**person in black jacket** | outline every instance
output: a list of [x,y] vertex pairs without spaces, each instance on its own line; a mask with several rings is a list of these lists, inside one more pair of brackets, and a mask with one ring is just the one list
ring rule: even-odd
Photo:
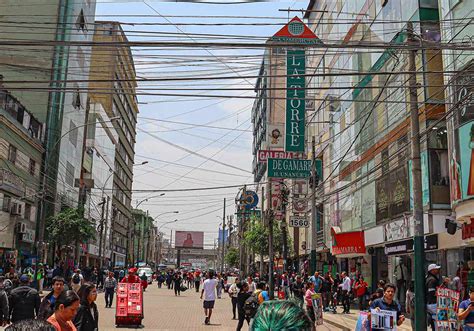
[[4,276],[0,276],[0,326],[5,326],[9,321],[9,306],[8,297],[6,292],[4,288],[3,281],[4,283],[5,277]]
[[20,286],[12,290],[10,294],[10,299],[9,301],[11,321],[14,323],[22,320],[29,319],[33,319],[37,316],[39,312],[40,304],[41,300],[37,290],[29,286],[30,282],[29,276],[24,274],[20,278]]
[[38,318],[46,320],[55,312],[55,304],[57,299],[64,291],[64,287],[65,281],[63,277],[59,276],[55,276],[52,280],[52,286],[53,290],[47,295],[43,299],[41,303]]
[[427,275],[425,281],[425,286],[426,296],[425,294],[426,301],[426,305],[428,314],[431,315],[431,319],[429,320],[432,330],[435,330],[435,326],[436,304],[437,304],[436,289],[441,285],[441,281],[439,275],[440,269],[441,267],[435,264],[429,264]]
[[237,331],[241,330],[244,324],[245,319],[249,325],[250,321],[250,317],[245,315],[245,301],[253,294],[248,292],[249,291],[249,287],[248,283],[242,283],[240,287],[240,291],[239,291],[237,299],[238,315],[238,320]]
[[95,302],[97,298],[97,289],[95,284],[91,283],[86,283],[79,289],[78,293],[81,303],[73,322],[77,329],[77,331],[98,331],[98,311],[97,306]]

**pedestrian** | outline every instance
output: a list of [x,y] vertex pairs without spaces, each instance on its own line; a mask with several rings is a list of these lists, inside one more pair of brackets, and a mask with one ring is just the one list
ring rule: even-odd
[[441,284],[439,276],[440,270],[441,267],[435,264],[430,264],[427,270],[427,274],[425,280],[425,288],[426,294],[425,292],[426,304],[427,312],[429,316],[428,322],[432,329],[435,330],[436,306],[437,303],[436,290]]
[[322,286],[323,280],[318,271],[316,271],[313,276],[311,276],[309,280],[314,283],[314,290],[316,293],[320,293],[321,292],[321,288]]
[[313,281],[308,281],[306,284],[306,292],[304,298],[305,298],[306,306],[306,310],[308,314],[308,315],[313,323],[315,322],[315,315],[313,307],[312,299],[312,295],[316,293],[314,289],[315,286]]
[[342,291],[342,295],[343,313],[349,314],[350,312],[350,297],[349,297],[351,289],[351,281],[346,272],[345,271],[341,273],[342,283],[338,286],[340,286]]
[[235,320],[236,318],[237,301],[239,290],[239,286],[240,282],[239,278],[235,278],[235,279],[234,283],[230,286],[228,292],[231,299],[232,305],[233,318],[231,319]]
[[54,313],[55,309],[55,305],[58,297],[63,293],[65,281],[63,277],[59,276],[55,276],[52,280],[52,291],[47,295],[43,299],[40,306],[39,314],[39,318],[46,320]]
[[38,269],[36,273],[36,279],[38,283],[38,290],[39,294],[42,294],[43,290],[45,275],[45,268],[44,268],[42,263],[39,263],[38,265]]
[[6,330],[4,331],[55,331],[56,329],[49,323],[44,320],[38,319],[31,319],[29,320],[23,320],[10,325],[4,329]]
[[5,279],[4,276],[0,276],[0,326],[5,326],[9,321],[9,302],[7,294],[4,288],[4,287],[3,283]]
[[238,294],[237,302],[238,310],[238,324],[236,330],[239,331],[242,329],[245,319],[249,325],[250,321],[250,317],[246,315],[244,307],[245,305],[246,300],[252,295],[249,291],[249,284],[247,283],[243,283],[241,284],[240,285],[240,290]]
[[274,330],[287,330],[310,331],[316,331],[314,324],[303,310],[295,303],[291,301],[279,301],[273,300],[262,304],[258,310],[250,327],[249,331]]
[[111,308],[112,302],[113,304],[114,293],[116,289],[117,285],[117,281],[114,277],[114,273],[110,271],[108,277],[104,280],[105,300],[106,305],[105,308]]
[[280,291],[284,293],[284,299],[289,299],[290,297],[290,283],[289,278],[286,272],[284,272],[281,277],[280,284],[279,283]]
[[210,324],[210,320],[212,315],[212,312],[216,298],[216,294],[217,280],[213,278],[213,273],[209,271],[206,275],[207,279],[204,281],[202,290],[200,298],[203,299],[203,294],[204,296],[203,306],[205,315],[205,323],[206,325]]
[[84,282],[84,279],[80,269],[76,269],[71,279],[71,288],[77,293]]
[[296,281],[294,282],[292,287],[293,295],[297,302],[300,307],[303,307],[305,291],[305,284],[304,284],[302,279],[299,275],[296,277]]
[[77,331],[77,329],[72,321],[76,314],[79,308],[80,303],[80,299],[74,290],[69,290],[62,293],[57,299],[54,313],[49,317],[47,321],[55,327],[56,331]]
[[173,281],[175,296],[180,296],[181,286],[182,282],[182,278],[179,272],[174,275]]
[[188,277],[188,288],[192,288],[194,284],[194,276],[193,272],[189,272]]
[[461,303],[459,307],[458,318],[460,321],[464,321],[463,330],[466,331],[474,331],[474,287],[469,288],[469,298],[461,302]]
[[36,289],[30,287],[30,277],[24,273],[20,278],[20,286],[12,290],[10,294],[9,300],[10,316],[10,320],[14,323],[21,320],[32,319],[36,318],[38,316],[40,307],[41,300],[39,295]]
[[414,282],[409,282],[405,298],[406,301],[405,304],[406,313],[409,318],[411,322],[411,326],[413,331],[415,331],[415,317],[414,310],[415,306],[414,297],[415,293],[414,292]]
[[222,291],[224,287],[224,280],[221,275],[222,274],[218,274],[217,281],[218,281],[217,286],[217,295],[218,299],[221,299],[222,293]]
[[53,282],[52,283],[54,269],[52,267],[48,266],[46,268],[46,274],[47,282],[46,286],[47,288],[51,287]]
[[199,293],[200,284],[201,280],[201,275],[199,271],[196,271],[194,277],[194,283],[195,285],[196,293]]
[[248,277],[247,278],[247,282],[249,286],[248,292],[251,293],[255,292],[256,288],[256,284],[253,280],[251,276],[250,276]]
[[[401,312],[401,308],[400,304],[395,301],[394,298],[396,290],[396,285],[388,283],[384,287],[384,294],[382,298],[377,299],[371,304],[370,309],[392,311],[396,311],[397,320],[396,324],[399,326],[404,323],[405,317]],[[378,330],[382,331],[385,329],[377,328],[372,328],[373,331]]]
[[[128,274],[121,280],[121,282],[126,283],[140,283],[141,281],[140,279],[137,275],[137,268],[131,268],[128,270]],[[90,281],[93,283],[95,282]]]
[[266,301],[268,301],[270,300],[268,291],[266,289],[266,283],[262,281],[257,284],[257,288],[255,292],[254,292],[257,296],[259,305]]
[[332,278],[328,272],[323,278],[323,281],[321,286],[321,290],[322,304],[325,312],[329,310],[329,303],[331,295],[332,282]]
[[97,306],[95,302],[97,298],[97,289],[95,284],[91,283],[86,283],[81,286],[78,294],[80,298],[80,305],[76,314],[73,320],[73,322],[76,327],[78,331],[98,331],[98,318],[99,318]]
[[359,310],[361,311],[365,309],[367,289],[368,289],[368,285],[365,281],[362,275],[360,275],[354,286],[355,292],[355,294],[358,299],[359,306]]

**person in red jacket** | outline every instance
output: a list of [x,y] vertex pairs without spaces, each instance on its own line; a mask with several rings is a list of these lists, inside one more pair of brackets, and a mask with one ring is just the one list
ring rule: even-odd
[[137,271],[137,268],[130,268],[128,271],[128,275],[127,275],[123,278],[121,282],[126,283],[139,283],[141,282],[140,278],[136,275]]
[[359,303],[359,310],[361,310],[361,311],[365,309],[366,300],[365,296],[366,297],[368,285],[365,281],[362,275],[360,275],[358,280],[356,282],[354,287],[356,296],[357,296]]

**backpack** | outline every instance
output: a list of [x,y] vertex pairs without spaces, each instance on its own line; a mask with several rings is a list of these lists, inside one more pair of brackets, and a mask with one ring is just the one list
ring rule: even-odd
[[246,300],[244,304],[244,311],[246,316],[252,318],[254,317],[258,309],[259,305],[258,298],[261,292],[262,291],[256,291],[247,299]]
[[81,283],[80,282],[80,276],[78,274],[74,274],[72,278],[72,283],[77,284]]

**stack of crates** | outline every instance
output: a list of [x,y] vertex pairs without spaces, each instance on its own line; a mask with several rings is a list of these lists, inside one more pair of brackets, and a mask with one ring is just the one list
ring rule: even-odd
[[128,285],[128,315],[142,315],[143,313],[142,295],[141,284],[139,283],[131,283],[126,285]]
[[116,316],[121,317],[126,317],[128,314],[128,309],[127,305],[128,297],[128,285],[130,284],[124,283],[119,283],[117,287],[117,291],[116,312]]

